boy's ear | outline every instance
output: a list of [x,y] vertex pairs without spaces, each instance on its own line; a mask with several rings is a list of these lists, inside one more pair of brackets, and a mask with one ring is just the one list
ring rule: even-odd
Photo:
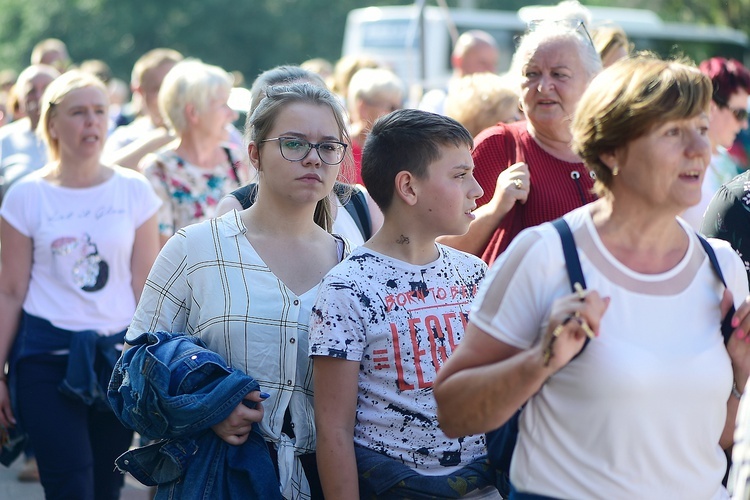
[[395,190],[394,195],[400,198],[405,203],[410,206],[414,206],[417,202],[418,198],[415,184],[416,179],[410,171],[401,171],[395,176],[394,185]]

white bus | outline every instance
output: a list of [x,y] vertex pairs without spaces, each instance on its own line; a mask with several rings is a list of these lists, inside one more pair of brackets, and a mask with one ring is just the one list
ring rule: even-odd
[[[351,10],[347,17],[342,55],[367,55],[392,67],[410,88],[416,84],[426,89],[444,86],[451,73],[450,58],[454,38],[467,30],[480,29],[493,35],[501,49],[500,72],[508,69],[517,37],[525,31],[526,21],[540,18],[544,7],[535,6],[525,7],[517,11],[507,11],[472,9],[443,9],[433,6],[420,7],[411,6],[371,7]],[[599,7],[588,7],[592,14],[593,26],[610,20],[623,28],[637,50],[652,50],[664,56],[680,53],[690,57],[697,62],[716,55],[735,58],[747,64],[750,60],[750,48],[747,35],[740,31],[724,27],[664,22],[653,12],[646,10]],[[424,25],[424,34],[419,28]]]

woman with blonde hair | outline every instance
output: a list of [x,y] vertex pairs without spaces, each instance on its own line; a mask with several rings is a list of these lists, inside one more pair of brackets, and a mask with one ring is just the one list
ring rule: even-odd
[[103,164],[100,159],[108,124],[107,88],[94,76],[73,69],[54,80],[44,92],[39,129],[49,149],[50,163],[16,183],[5,196],[0,213],[0,239],[2,266],[0,270],[0,367],[9,362],[10,374],[0,377],[0,424],[8,428],[18,421],[33,441],[42,483],[47,499],[117,499],[123,483],[123,476],[113,470],[114,459],[129,448],[133,432],[123,427],[113,414],[106,400],[107,384],[151,266],[158,252],[156,213],[160,203],[144,176],[131,170]]
[[244,154],[226,145],[229,135],[227,127],[235,118],[234,112],[228,105],[229,94],[232,87],[232,76],[219,67],[205,64],[197,60],[189,59],[178,63],[166,74],[159,93],[159,107],[164,118],[179,138],[165,148],[143,158],[139,164],[139,168],[151,182],[163,203],[159,213],[159,229],[162,245],[179,229],[193,223],[203,221],[216,215],[216,207],[223,196],[247,182],[249,176],[248,167],[243,160]]
[[455,82],[448,92],[445,103],[445,114],[457,120],[469,130],[473,137],[477,136],[483,130],[498,123],[511,123],[518,120],[518,113],[519,96],[506,77],[502,77],[491,73],[475,73],[463,77]]

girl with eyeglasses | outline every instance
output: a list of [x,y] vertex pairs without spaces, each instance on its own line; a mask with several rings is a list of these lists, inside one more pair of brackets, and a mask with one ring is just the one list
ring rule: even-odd
[[312,365],[308,357],[308,322],[319,285],[325,274],[349,253],[348,242],[330,233],[332,221],[329,195],[343,167],[351,165],[344,111],[337,97],[325,89],[306,83],[271,87],[247,121],[246,132],[249,158],[258,173],[257,199],[251,207],[241,211],[233,210],[217,218],[182,228],[165,245],[155,263],[125,340],[131,340],[148,331],[186,332],[198,337],[234,367],[257,379],[266,399],[257,390],[245,397],[257,407],[253,409],[239,404],[228,419],[212,428],[227,444],[240,445],[247,441],[253,427],[259,428],[278,471],[281,494],[286,498],[322,498],[315,459],[315,434],[313,420]]

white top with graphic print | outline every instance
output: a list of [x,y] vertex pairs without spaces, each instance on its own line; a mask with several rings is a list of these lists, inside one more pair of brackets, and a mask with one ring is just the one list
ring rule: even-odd
[[359,246],[347,259],[330,271],[321,285],[310,326],[310,355],[330,356],[361,362],[354,434],[354,443],[383,453],[410,466],[425,475],[444,475],[454,471],[486,453],[484,435],[450,439],[439,429],[432,387],[436,373],[461,340],[473,298],[486,270],[485,264],[477,258],[438,244],[439,259],[429,264],[418,267]]
[[74,331],[94,330],[104,335],[118,332],[126,328],[131,321],[136,305],[132,288],[131,259],[136,229],[157,212],[161,203],[144,176],[132,170],[115,167],[115,173],[104,183],[88,188],[67,188],[53,185],[43,179],[39,170],[15,183],[4,198],[0,214],[10,225],[33,241],[33,259],[30,282],[23,309],[30,314],[46,319],[57,327]]

